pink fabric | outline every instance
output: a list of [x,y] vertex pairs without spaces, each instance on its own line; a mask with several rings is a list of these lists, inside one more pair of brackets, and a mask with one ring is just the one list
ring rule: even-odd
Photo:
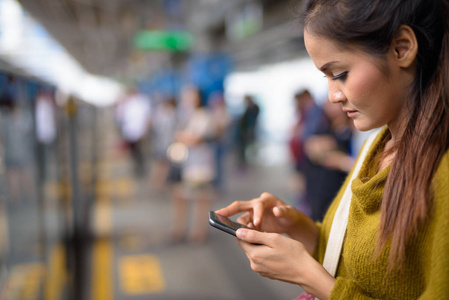
[[311,294],[306,292],[303,293],[294,299],[295,300],[314,300],[315,298],[316,297]]

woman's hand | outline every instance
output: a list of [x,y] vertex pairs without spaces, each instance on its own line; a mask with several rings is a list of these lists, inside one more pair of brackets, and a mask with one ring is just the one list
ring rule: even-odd
[[300,285],[308,292],[322,299],[327,299],[335,283],[335,279],[309,254],[305,246],[301,243],[285,236],[279,234],[262,232],[249,229],[239,229],[237,232],[238,242],[240,246],[245,252],[250,262],[252,270],[264,277]]
[[237,201],[226,207],[215,212],[227,217],[240,213],[246,212],[236,220],[250,227],[264,232],[279,233],[283,233],[287,234],[294,239],[303,243],[306,247],[307,251],[312,252],[316,244],[319,232],[318,228],[312,220],[304,214],[293,207],[283,202],[276,197],[268,193],[262,193],[261,196],[250,201]]
[[288,233],[290,229],[294,226],[298,218],[299,211],[289,205],[286,204],[274,196],[268,193],[262,193],[260,197],[249,201],[236,201],[224,208],[215,212],[227,217],[243,212],[247,212],[237,219],[237,222],[244,224],[252,228],[255,228],[261,231],[281,233]]

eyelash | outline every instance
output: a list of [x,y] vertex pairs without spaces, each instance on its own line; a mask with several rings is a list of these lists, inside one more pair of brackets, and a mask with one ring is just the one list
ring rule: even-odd
[[347,70],[346,72],[343,72],[337,75],[332,78],[333,81],[340,80],[342,80],[346,79],[347,74],[348,74]]

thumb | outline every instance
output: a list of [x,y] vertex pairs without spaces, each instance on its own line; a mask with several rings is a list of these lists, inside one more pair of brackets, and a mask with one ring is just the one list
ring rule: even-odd
[[241,228],[237,230],[236,235],[239,239],[245,242],[252,244],[265,245],[266,243],[265,233],[256,230]]

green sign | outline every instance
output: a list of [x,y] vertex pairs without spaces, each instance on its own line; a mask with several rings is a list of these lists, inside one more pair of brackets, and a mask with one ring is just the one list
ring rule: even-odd
[[193,38],[191,34],[187,32],[183,31],[151,31],[147,30],[138,32],[135,36],[133,42],[134,47],[142,50],[151,51],[186,51],[190,49],[193,43]]

